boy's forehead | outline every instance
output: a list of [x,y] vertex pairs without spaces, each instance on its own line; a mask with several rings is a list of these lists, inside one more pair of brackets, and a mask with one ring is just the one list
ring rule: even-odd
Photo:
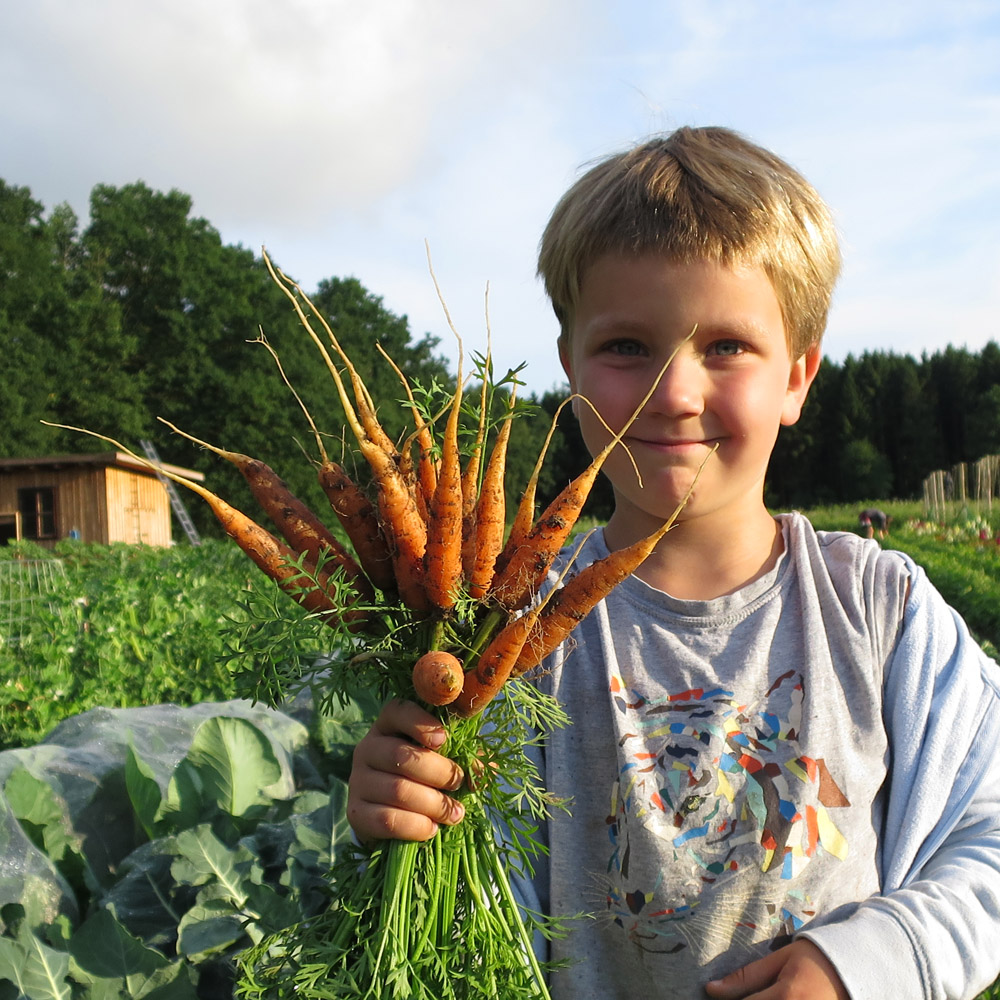
[[640,295],[654,301],[668,298],[673,301],[682,301],[688,296],[696,297],[697,293],[712,290],[712,303],[723,306],[734,298],[734,293],[746,294],[749,290],[763,303],[780,306],[777,292],[769,276],[761,266],[748,262],[727,263],[707,258],[681,260],[657,253],[637,254],[604,254],[594,259],[581,274],[577,306],[599,302],[614,303],[626,307]]

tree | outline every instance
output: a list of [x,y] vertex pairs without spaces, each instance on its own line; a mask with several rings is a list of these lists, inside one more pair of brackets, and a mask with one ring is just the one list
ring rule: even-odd
[[47,221],[26,188],[12,188],[0,181],[0,343],[4,359],[4,419],[0,432],[0,453],[13,456],[91,450],[107,446],[44,426],[40,421],[136,429],[142,394],[121,372],[122,353],[130,349],[122,338],[118,308],[104,296],[100,281],[80,254],[76,239],[76,218],[68,206],[58,206]]
[[979,457],[971,453],[967,430],[967,410],[970,400],[975,399],[976,369],[975,360],[967,350],[948,346],[945,350],[924,361],[928,368],[928,383],[936,408],[936,422],[942,436],[944,464],[948,466],[975,459]]
[[29,188],[10,186],[0,180],[0,348],[3,358],[4,413],[0,426],[0,454],[16,456],[48,451],[53,436],[39,422],[47,412],[47,404],[53,381],[46,331],[60,322],[65,303],[62,268],[56,263],[51,232],[43,217],[43,206],[32,198]]

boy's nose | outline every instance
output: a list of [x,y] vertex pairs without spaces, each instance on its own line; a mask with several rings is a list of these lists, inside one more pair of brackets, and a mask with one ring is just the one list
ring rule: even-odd
[[704,395],[702,383],[702,371],[695,358],[684,357],[683,352],[679,352],[662,374],[647,405],[647,409],[673,417],[701,413],[704,408]]

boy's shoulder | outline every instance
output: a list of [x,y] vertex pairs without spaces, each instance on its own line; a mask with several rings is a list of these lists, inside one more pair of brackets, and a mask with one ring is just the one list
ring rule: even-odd
[[777,519],[782,526],[786,547],[791,552],[803,552],[816,557],[833,567],[841,567],[858,572],[868,569],[879,569],[883,572],[910,574],[914,565],[910,558],[900,551],[883,548],[878,540],[861,537],[853,531],[816,529],[806,515],[794,511],[777,515]]
[[901,622],[914,578],[919,571],[910,558],[902,552],[883,548],[877,540],[863,538],[852,532],[817,530],[805,516],[798,512],[777,516],[782,525],[787,551],[801,585],[814,590],[821,601],[834,601],[846,610],[849,616],[862,615],[870,619],[874,614],[884,627],[895,631]]

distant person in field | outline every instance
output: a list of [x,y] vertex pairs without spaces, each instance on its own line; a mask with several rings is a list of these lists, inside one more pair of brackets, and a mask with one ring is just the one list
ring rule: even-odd
[[865,532],[867,538],[873,538],[876,530],[880,538],[885,538],[888,533],[888,527],[891,517],[881,510],[876,508],[867,508],[859,513],[859,524]]

